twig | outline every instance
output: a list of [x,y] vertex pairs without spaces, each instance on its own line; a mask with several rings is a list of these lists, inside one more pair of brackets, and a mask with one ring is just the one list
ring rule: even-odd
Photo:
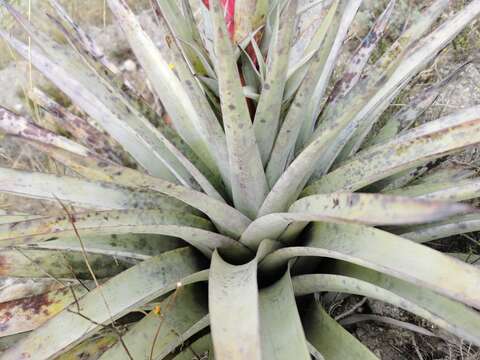
[[23,252],[21,248],[17,247],[12,247],[27,259],[30,261],[32,265],[33,265],[37,268],[48,277],[52,279],[61,285],[65,287],[69,286],[67,285],[59,279],[52,275],[47,271],[41,267],[38,263]]
[[415,339],[415,335],[412,334],[412,342],[417,355],[420,360],[424,360],[424,359],[418,346]]
[[[72,295],[73,298],[78,310],[80,310],[80,305],[79,307],[78,299],[76,295],[75,290],[72,284],[65,284],[64,282],[50,274],[49,272],[45,270],[38,264],[21,250],[20,248],[16,247],[13,248],[16,250],[26,258],[36,267],[42,272],[62,286],[69,289],[71,291]],[[77,279],[76,280],[89,291],[89,289],[82,283]]]
[[105,297],[101,287],[93,270],[89,262],[87,255],[86,249],[75,224],[75,217],[70,212],[67,208],[64,203],[53,194],[67,215],[76,236],[79,241],[81,248],[83,257],[89,271],[95,283],[100,295],[102,298],[106,308],[111,321],[112,327],[119,337],[120,342],[130,360],[134,360],[122,338],[121,334],[116,325],[112,315],[111,310]]
[[76,276],[75,271],[66,258],[64,253],[62,251],[58,250],[57,251],[62,257],[66,266],[70,271],[74,279],[79,282],[79,284],[87,290],[88,293],[91,290]]
[[153,360],[153,356],[154,348],[160,332],[162,326],[165,320],[165,313],[166,312],[170,310],[174,303],[182,286],[182,282],[178,282],[177,285],[176,289],[172,295],[171,296],[165,308],[165,311],[161,311],[160,306],[159,309],[159,314],[161,318],[161,320],[157,328],[152,344],[150,352],[149,360]]
[[389,325],[395,326],[427,336],[435,337],[439,337],[439,336],[419,326],[410,323],[387,317],[373,314],[356,314],[339,322],[342,326],[346,326],[354,324],[358,322],[365,321],[373,321],[382,322]]
[[337,321],[348,316],[352,314],[366,302],[367,298],[365,296],[362,300],[357,303],[350,309],[335,317],[334,319]]

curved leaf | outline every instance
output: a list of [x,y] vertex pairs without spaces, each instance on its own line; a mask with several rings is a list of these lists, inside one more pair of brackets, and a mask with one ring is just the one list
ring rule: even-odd
[[322,354],[326,360],[377,360],[378,358],[353,336],[340,326],[335,320],[331,318],[323,308],[321,304],[315,301],[308,310],[303,319],[304,328],[308,339],[316,349],[320,349]]
[[329,28],[321,46],[310,62],[307,72],[294,98],[293,103],[288,112],[277,136],[267,168],[267,176],[270,186],[274,186],[278,178],[281,176],[288,164],[289,155],[294,151],[295,143],[303,126],[306,128],[306,132],[310,131],[315,119],[314,117],[325,90],[333,69],[338,52],[351,22],[361,2],[358,0],[353,1],[342,1],[338,8],[333,21]]
[[[88,235],[86,236],[82,234],[81,239],[86,252],[90,254],[101,254],[130,259],[145,260],[151,257],[184,245],[182,241],[176,238],[159,235],[143,234],[136,234]],[[76,236],[67,237],[62,235],[60,239],[50,239],[47,241],[29,245],[29,248],[36,248],[65,251],[83,251],[82,246]]]
[[[7,249],[0,249],[0,276],[7,276],[31,278],[71,278],[90,279],[91,275],[81,252],[64,252],[56,250],[23,248]],[[94,254],[88,254],[89,263],[97,278],[101,278],[113,276],[123,271],[132,265],[132,261],[126,261],[122,259],[116,259],[110,256]]]
[[33,296],[14,300],[8,302],[0,303],[0,337],[7,336],[28,331],[35,329],[69,305],[77,298],[81,297],[88,292],[82,285],[75,285]]
[[[478,330],[478,325],[474,326],[474,321],[478,321],[480,317],[479,315],[458,303],[452,302],[457,305],[456,315],[462,317],[449,322],[452,316],[447,316],[448,321],[444,317],[444,310],[438,315],[434,307],[426,305],[424,301],[419,304],[415,301],[402,296],[378,286],[362,280],[345,276],[335,275],[315,274],[317,275],[304,275],[293,278],[293,282],[296,295],[304,295],[313,293],[326,291],[346,293],[365,296],[391,304],[413,313],[457,335],[462,335],[469,331],[468,338],[478,343],[480,333]],[[473,321],[465,320],[464,315],[470,315],[474,317]],[[455,309],[455,305],[451,305],[450,310]],[[448,304],[448,300],[444,302]]]
[[289,271],[288,269],[281,279],[274,284],[260,291],[259,295],[260,317],[260,331],[262,342],[262,358],[272,360],[284,360],[297,359],[310,360],[310,356],[302,326],[298,312]]
[[[207,314],[207,306],[201,287],[193,285],[179,288],[172,294],[155,307],[155,309],[142,319],[133,325],[126,334],[121,337],[130,354],[135,359],[156,359],[159,353],[172,342],[174,341],[189,328]],[[118,343],[104,353],[98,360],[102,360],[115,359],[113,360],[129,359],[122,344]],[[189,340],[184,338],[184,341]]]
[[400,229],[401,235],[403,237],[418,243],[422,243],[451,236],[472,232],[480,230],[480,214],[468,214],[468,215],[453,217],[442,221]]
[[211,326],[215,357],[219,359],[246,360],[258,360],[262,358],[261,347],[259,301],[257,283],[257,258],[245,264],[236,266],[224,261],[217,252],[214,252],[211,261],[209,279],[209,306]]
[[[406,106],[390,117],[388,119],[384,126],[379,130],[378,134],[374,135],[369,142],[367,137],[371,132],[373,125],[379,119],[381,115],[401,91],[405,87],[406,83],[401,85],[386,98],[378,108],[373,111],[368,122],[361,124],[359,128],[342,150],[335,161],[334,165],[341,163],[346,159],[356,153],[360,147],[367,148],[373,145],[385,142],[394,137],[397,133],[406,131],[412,126],[417,118],[426,111],[437,98],[442,88],[460,72],[469,62],[467,61],[456,69],[443,80],[438,83],[433,85],[414,97],[414,99]],[[364,141],[368,141],[368,144],[363,145]]]
[[353,264],[342,261],[336,261],[333,266],[332,270],[339,274],[360,279],[366,281],[389,291],[421,307],[430,313],[429,320],[441,327],[460,337],[476,344],[480,344],[480,316],[478,312],[458,302],[451,300],[424,287],[415,285],[392,276]]
[[[172,43],[168,47],[165,43],[160,50],[142,28],[140,24],[124,0],[109,0],[108,4],[126,35],[133,51],[146,72],[156,93],[161,100],[171,118],[175,128],[186,142],[214,173],[221,172],[223,180],[227,186],[230,182],[226,151],[225,136],[215,116],[188,67],[180,52],[176,47],[175,40],[171,39]],[[174,58],[175,63],[168,63],[165,53],[174,51],[179,55]],[[165,34],[167,29],[162,18],[157,18]],[[173,11],[176,4],[172,4],[168,8]],[[179,18],[176,22],[182,22]],[[167,32],[164,36],[169,36]]]
[[260,264],[261,269],[270,271],[284,264],[290,258],[300,256],[319,256],[344,260],[373,269],[429,289],[474,307],[480,308],[480,297],[478,296],[480,287],[480,269],[474,267],[429,248],[380,230],[359,225],[347,224],[340,225],[323,223],[313,225],[311,233],[307,235],[308,242],[306,247],[293,247],[277,250],[266,257]]
[[3,4],[22,26],[29,35],[45,52],[47,57],[35,48],[29,47],[1,30],[0,35],[22,56],[28,59],[40,71],[52,80],[54,84],[67,94],[70,98],[93,118],[116,140],[146,169],[153,174],[168,180],[177,181],[189,187],[201,188],[207,193],[215,198],[223,199],[209,181],[183,153],[166,137],[145,118],[139,110],[122,91],[118,89],[96,71],[82,62],[76,60],[74,54],[62,48],[45,35],[38,32],[31,24],[12,8],[8,4]]
[[[255,114],[254,123],[254,131],[262,161],[265,166],[269,158],[280,122],[280,116],[283,94],[287,77],[289,51],[292,39],[294,29],[297,4],[297,0],[291,0],[287,4],[281,15],[275,25],[274,32],[269,46],[266,77],[264,82]],[[280,12],[280,8],[278,5],[274,11]],[[281,28],[279,23],[281,21]]]
[[[252,222],[242,235],[240,241],[250,247],[255,247],[265,238],[276,239],[281,235],[283,241],[293,238],[300,230],[294,227],[285,232],[289,224],[296,222],[322,221],[329,222],[351,222],[375,225],[386,225],[427,222],[472,210],[468,206],[461,204],[444,203],[410,199],[405,197],[394,197],[376,194],[342,193],[315,195],[306,197],[296,201],[289,209],[289,213],[278,213],[266,215]],[[300,224],[301,228],[305,226]]]
[[91,151],[95,152],[99,156],[110,160],[120,164],[122,163],[119,155],[118,146],[111,137],[106,134],[92,125],[85,119],[72,113],[63,107],[39,89],[35,87],[28,94],[35,104],[48,112],[56,121],[59,127],[69,132],[78,142],[82,144]]
[[210,9],[214,32],[214,43],[216,58],[216,69],[219,87],[219,91],[222,95],[221,100],[222,117],[226,134],[228,152],[231,175],[232,194],[235,207],[251,218],[255,218],[259,208],[268,191],[267,183],[259,151],[257,145],[246,101],[243,95],[239,74],[234,57],[232,44],[229,38],[225,24],[223,10],[218,0],[213,0]]
[[409,186],[387,192],[388,194],[413,197],[421,199],[445,201],[462,201],[480,197],[480,179],[476,178],[474,179],[459,180],[450,182],[425,183]]
[[139,234],[155,234],[179,237],[196,247],[208,255],[215,247],[236,247],[238,251],[248,253],[247,249],[243,247],[236,241],[225,236],[212,232],[213,228],[207,220],[189,214],[169,212],[168,214],[160,210],[149,210],[127,211],[114,211],[88,212],[73,216],[75,228],[72,224],[72,219],[67,216],[59,217],[50,217],[0,225],[0,246],[6,246],[14,244],[26,244],[45,241],[53,237],[74,236],[77,230],[80,235],[102,235],[134,233]]
[[191,248],[184,248],[168,252],[143,262],[123,272],[78,300],[78,306],[72,305],[10,348],[2,355],[6,358],[20,358],[24,356],[34,357],[39,360],[54,357],[77,344],[100,329],[102,324],[107,324],[138,306],[146,303],[174,289],[179,281],[186,285],[189,281],[181,280],[202,268],[198,257]]
[[[473,19],[466,13],[458,12],[457,18],[467,15],[465,23],[448,20],[434,32],[422,40],[426,43],[416,48],[414,47],[442,13],[448,5],[448,1],[442,0],[437,0],[427,8],[381,57],[371,69],[368,77],[361,80],[351,92],[337,103],[327,106],[312,137],[314,139],[321,137],[324,131],[331,127],[343,127],[335,138],[330,142],[317,162],[314,178],[322,176],[329,168],[340,152],[351,138],[353,143],[363,138],[379,117],[378,108],[386,108],[400,91],[447,43],[453,39],[455,35]],[[359,145],[353,144],[348,146],[352,148]],[[413,55],[414,50],[419,50]]]
[[[361,119],[364,114],[370,109],[375,109],[378,105],[378,100],[365,92],[363,88],[358,89],[368,100],[369,107],[352,107],[351,112],[344,109],[338,108],[341,113],[339,117],[333,116],[333,123],[316,128],[320,135],[313,140],[295,159],[275,184],[262,205],[259,214],[264,215],[274,212],[284,211],[295,200],[309,180],[321,158],[326,154],[326,148],[330,149],[333,141],[340,141],[339,136],[345,129],[352,130],[357,126],[356,121]],[[426,65],[430,59],[434,55],[446,45],[447,41],[459,32],[480,13],[480,1],[471,3],[451,18],[434,32],[417,48],[418,52],[411,56],[404,62],[403,67],[395,72],[395,76],[388,79],[389,86],[395,88],[399,83],[403,83],[407,77],[417,73],[420,67]],[[479,141],[472,136],[474,132],[470,130],[469,136],[472,142],[464,142],[458,141],[458,146],[452,145],[438,151],[452,151]],[[358,169],[358,174],[352,174],[351,177],[362,173],[361,178],[369,178],[363,169]],[[342,189],[341,185],[350,176],[340,177],[338,189]],[[385,174],[384,170],[373,161],[368,164],[374,166]],[[419,149],[414,149],[418,159]],[[378,96],[382,101],[383,97],[379,92]],[[322,179],[326,179],[332,173]]]
[[146,175],[129,168],[113,165],[92,157],[81,157],[58,148],[48,147],[41,144],[36,144],[35,146],[73,170],[85,177],[103,182],[111,183],[145,190],[156,191],[181,201],[203,212],[211,218],[220,231],[234,237],[239,237],[243,231],[251,221],[237,210],[226,204],[210,197],[203,193],[167,182],[159,178]]
[[[126,98],[118,92],[113,93],[111,88],[102,81],[79,61],[76,61],[72,53],[60,48],[49,39],[39,33],[34,29],[11,8],[8,10],[14,14],[35,41],[51,58],[43,54],[34,47],[29,47],[4,31],[0,31],[0,36],[24,58],[31,60],[32,64],[94,119],[146,169],[152,174],[171,181],[178,181],[172,173],[174,164],[177,160],[173,158],[169,150],[164,148],[159,138],[159,132],[129,104]],[[177,170],[182,171],[177,173],[184,183],[190,185],[190,175],[185,174],[185,170],[178,167],[177,162]],[[168,157],[171,161],[168,167],[165,160],[161,155]]]
[[99,356],[107,350],[118,341],[118,335],[113,331],[109,331],[98,335],[96,335],[91,338],[84,341],[73,348],[67,352],[57,357],[57,360],[97,360]]
[[480,107],[473,107],[425,124],[409,131],[385,143],[371,147],[361,152],[350,160],[312,184],[303,191],[303,195],[321,192],[329,192],[343,189],[344,190],[354,191],[377,181],[404,170],[418,166],[428,161],[480,142]]
[[111,209],[158,208],[167,210],[191,212],[189,207],[179,201],[157,193],[135,190],[110,184],[101,183],[68,176],[59,176],[52,174],[24,171],[0,167],[0,192],[44,200],[49,200],[58,204],[59,200],[65,203],[82,208],[104,210]]
[[0,130],[8,134],[25,137],[26,139],[39,141],[46,144],[59,147],[68,151],[84,156],[89,154],[89,150],[83,146],[73,141],[45,129],[37,125],[30,119],[20,116],[9,110],[0,106]]

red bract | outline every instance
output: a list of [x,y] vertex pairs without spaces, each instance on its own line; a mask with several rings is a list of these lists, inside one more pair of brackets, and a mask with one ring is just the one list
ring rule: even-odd
[[[229,33],[230,37],[233,37],[234,31],[234,18],[235,0],[219,0],[221,1],[221,5],[223,6],[225,10],[224,15],[228,33]],[[203,4],[208,8],[209,8],[209,0],[202,0]]]

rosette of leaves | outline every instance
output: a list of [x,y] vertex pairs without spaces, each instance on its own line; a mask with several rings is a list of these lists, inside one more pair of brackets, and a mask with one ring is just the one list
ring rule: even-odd
[[480,14],[480,0],[474,0],[439,24],[439,18],[450,2],[437,0],[412,15],[400,36],[374,63],[372,57],[396,7],[391,0],[348,61],[340,63],[343,45],[362,1],[358,0],[327,0],[308,4],[295,0],[209,1],[192,10],[188,1],[153,0],[157,40],[153,41],[124,0],[108,0],[108,5],[167,115],[156,114],[144,96],[130,83],[121,80],[118,68],[55,0],[51,0],[52,9],[47,21],[64,36],[68,45],[59,44],[50,33],[38,31],[40,18],[30,22],[6,2],[1,2],[25,31],[32,45],[1,30],[0,34],[6,43],[61,90],[84,115],[70,112],[37,88],[27,91],[40,117],[48,113],[62,132],[56,133],[40,126],[35,120],[2,108],[0,112],[0,127],[7,136],[42,152],[70,170],[68,176],[0,168],[0,191],[61,204],[63,215],[53,217],[21,213],[4,213],[0,227],[0,272],[6,285],[1,289],[0,330],[3,359],[182,359],[203,358],[230,359],[375,359],[373,354],[328,314],[323,307],[334,294],[355,294],[393,304],[468,342],[480,345],[480,269],[468,263],[466,254],[444,254],[429,246],[428,241],[480,229],[479,213],[464,201],[478,197],[480,182],[470,173],[435,167],[439,159],[480,142],[480,107],[467,108],[413,128],[417,118],[430,106],[448,79],[429,87],[399,111],[379,120],[390,104],[461,30]]

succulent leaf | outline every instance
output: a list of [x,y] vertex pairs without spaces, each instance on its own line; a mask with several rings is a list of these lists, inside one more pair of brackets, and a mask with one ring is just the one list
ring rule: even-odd
[[[0,129],[10,143],[41,153],[53,167],[28,172],[9,159],[0,168],[0,194],[8,201],[0,205],[0,359],[151,359],[322,359],[376,359],[374,354],[342,326],[371,318],[448,341],[453,338],[437,334],[437,327],[480,347],[480,270],[476,251],[442,253],[429,241],[480,230],[480,218],[473,199],[479,198],[480,183],[473,170],[447,164],[448,155],[480,144],[480,106],[473,106],[425,123],[422,117],[443,90],[471,62],[467,60],[442,80],[423,90],[393,116],[386,109],[460,32],[480,16],[480,0],[473,0],[444,19],[449,0],[435,0],[420,12],[415,8],[397,40],[382,36],[400,8],[390,0],[368,30],[351,37],[363,1],[331,0],[322,1],[272,0],[151,1],[155,41],[125,0],[106,1],[150,85],[141,90],[124,78],[121,68],[56,0],[48,0],[56,15],[24,16],[5,0],[0,2],[28,36],[28,43],[2,28],[0,34],[9,47],[30,63],[72,101],[73,107],[64,106],[33,85],[25,94],[32,115],[16,113],[0,105]],[[392,304],[437,326],[428,330],[366,312],[341,321],[332,318],[321,305],[339,294],[354,294]],[[49,202],[57,207],[37,209]]]

